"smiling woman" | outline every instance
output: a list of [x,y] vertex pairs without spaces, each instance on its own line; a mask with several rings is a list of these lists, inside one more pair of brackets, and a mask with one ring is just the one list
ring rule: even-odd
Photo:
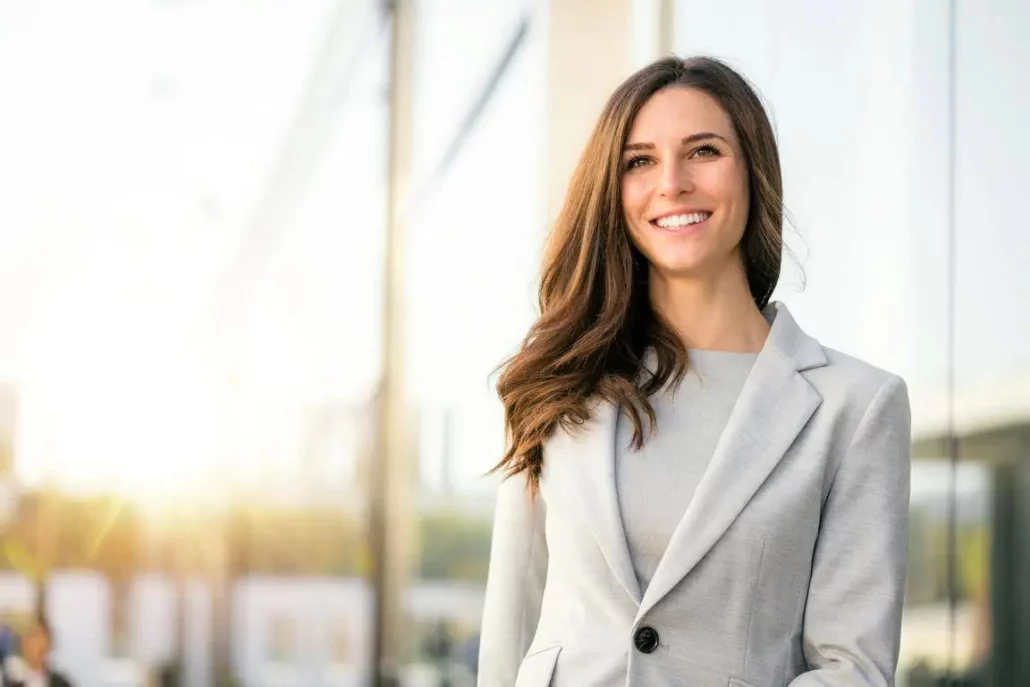
[[905,575],[911,424],[906,387],[901,378],[821,345],[801,329],[783,304],[768,301],[780,274],[783,214],[781,175],[776,140],[761,101],[744,78],[718,60],[668,58],[641,69],[610,97],[570,183],[567,200],[553,231],[540,285],[540,316],[498,381],[510,442],[498,468],[508,475],[499,492],[483,618],[480,687],[539,687],[703,684],[736,687],[886,687],[894,683]]

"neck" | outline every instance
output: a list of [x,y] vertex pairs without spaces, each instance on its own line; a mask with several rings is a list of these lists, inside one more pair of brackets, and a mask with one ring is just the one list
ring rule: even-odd
[[769,325],[753,300],[742,264],[735,259],[733,268],[721,270],[714,275],[703,277],[662,275],[655,268],[651,270],[649,291],[652,305],[674,329],[687,349],[696,349],[754,353],[761,350],[769,330]]

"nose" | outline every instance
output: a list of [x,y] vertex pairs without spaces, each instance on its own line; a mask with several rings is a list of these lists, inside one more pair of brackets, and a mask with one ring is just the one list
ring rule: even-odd
[[662,164],[658,190],[663,197],[675,198],[684,193],[689,193],[694,187],[686,168],[676,156],[667,157]]

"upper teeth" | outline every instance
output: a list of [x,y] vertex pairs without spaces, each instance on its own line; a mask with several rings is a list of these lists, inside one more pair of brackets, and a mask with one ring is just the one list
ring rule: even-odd
[[680,215],[662,217],[656,221],[657,225],[664,228],[684,226],[704,221],[712,215],[708,212],[693,213]]

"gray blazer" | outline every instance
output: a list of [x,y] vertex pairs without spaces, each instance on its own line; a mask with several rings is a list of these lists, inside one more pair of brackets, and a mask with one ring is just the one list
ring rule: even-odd
[[737,402],[707,470],[674,533],[649,587],[641,594],[630,559],[617,503],[614,464],[615,407],[595,400],[592,420],[573,431],[557,430],[545,445],[540,495],[531,500],[521,476],[506,480],[499,489],[482,629],[479,671],[479,687],[646,687],[884,687],[894,683],[905,580],[910,471],[910,408],[902,379],[825,347],[802,331],[781,303],[765,310],[772,329]]

